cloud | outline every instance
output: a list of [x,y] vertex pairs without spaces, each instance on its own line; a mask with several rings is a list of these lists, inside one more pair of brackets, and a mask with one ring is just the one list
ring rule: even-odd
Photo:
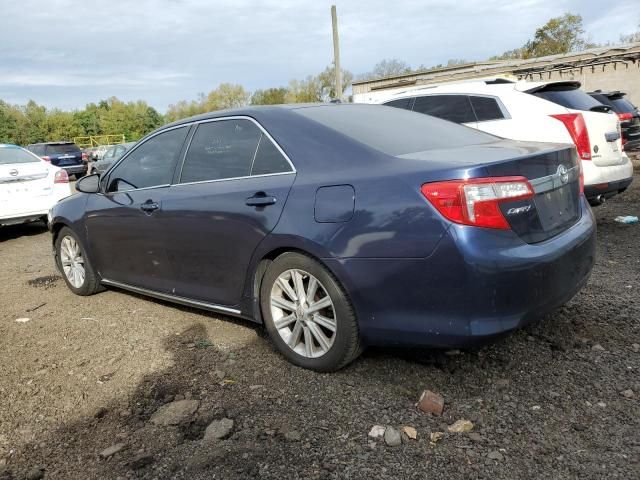
[[5,99],[22,103],[31,98],[46,105],[73,108],[114,95],[126,100],[142,98],[162,110],[169,104],[210,90],[223,81],[239,83],[251,90],[287,84],[290,79],[317,73],[333,61],[329,5],[337,2],[343,66],[357,74],[369,70],[382,58],[400,58],[414,66],[443,63],[452,58],[479,60],[521,45],[549,18],[570,11],[584,15],[586,28],[596,41],[617,40],[620,34],[629,32],[640,19],[633,19],[635,0],[612,0],[605,5],[599,0],[489,0],[442,1],[334,0],[270,0],[258,2],[247,0],[140,0],[135,2],[94,0],[23,0],[19,2],[3,2],[0,35],[0,91]]

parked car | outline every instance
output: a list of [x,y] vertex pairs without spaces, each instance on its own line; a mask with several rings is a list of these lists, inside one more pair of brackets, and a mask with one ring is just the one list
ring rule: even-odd
[[71,142],[51,142],[31,144],[25,147],[30,151],[53,165],[64,169],[68,175],[74,175],[77,180],[87,173],[87,165],[83,160],[82,152],[75,143]]
[[115,145],[106,150],[101,160],[99,160],[92,164],[92,169],[90,173],[103,173],[116,161],[120,158],[130,149],[135,145],[135,141],[127,143]]
[[92,295],[108,285],[178,303],[263,322],[276,347],[294,364],[321,371],[336,370],[353,360],[365,345],[420,345],[458,347],[487,341],[531,322],[568,301],[586,282],[595,260],[595,222],[579,185],[579,164],[574,146],[506,140],[429,116],[374,105],[324,104],[319,105],[258,107],[210,113],[169,124],[144,138],[103,176],[90,175],[75,184],[80,193],[56,205],[51,211],[55,261],[69,288],[78,295]]
[[601,103],[605,105],[610,106],[617,115],[621,123],[623,150],[628,151],[640,149],[640,112],[636,106],[631,103],[628,99],[624,98],[626,93],[618,91],[612,91],[608,92],[600,90],[588,93],[594,98]]
[[54,166],[25,149],[12,144],[0,144],[0,226],[24,223],[41,220],[46,221],[48,211],[57,201],[72,194],[68,177],[65,170]]
[[633,167],[628,157],[623,153],[618,118],[609,109],[579,89],[581,83],[572,81],[518,82],[500,78],[409,88],[398,92],[392,92],[380,102],[387,105],[411,110],[469,126],[499,136],[518,140],[574,143],[582,163],[586,196],[592,205],[598,205],[606,199],[624,191],[632,183]]

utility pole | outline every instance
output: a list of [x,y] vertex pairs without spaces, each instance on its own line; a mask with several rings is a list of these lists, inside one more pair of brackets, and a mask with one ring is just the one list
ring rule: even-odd
[[342,100],[342,82],[340,64],[339,39],[338,35],[337,14],[335,5],[332,5],[331,9],[333,36],[334,58],[335,82],[335,99]]

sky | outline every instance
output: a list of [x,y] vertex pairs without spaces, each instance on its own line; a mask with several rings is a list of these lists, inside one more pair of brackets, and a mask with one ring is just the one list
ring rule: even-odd
[[75,109],[114,95],[125,101],[142,99],[164,113],[169,105],[183,99],[192,100],[201,92],[208,92],[223,82],[239,83],[249,90],[287,85],[290,79],[300,79],[323,70],[333,59],[330,6],[337,4],[342,66],[357,75],[371,70],[378,61],[395,57],[413,66],[443,64],[449,59],[481,60],[522,45],[550,18],[568,11],[582,15],[585,29],[591,40],[600,43],[619,40],[620,34],[636,31],[640,22],[640,0],[467,0],[447,1],[425,0],[268,0],[262,1],[240,0],[0,0],[0,100],[21,105],[31,99],[50,108]]

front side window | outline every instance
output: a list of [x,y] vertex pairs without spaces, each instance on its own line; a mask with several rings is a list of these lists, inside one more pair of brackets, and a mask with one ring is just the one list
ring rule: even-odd
[[185,126],[158,134],[146,141],[137,148],[115,168],[109,177],[109,186],[108,191],[122,191],[170,184],[172,180],[180,152],[189,128]]
[[229,119],[204,123],[198,126],[192,140],[183,165],[180,182],[184,183],[225,179],[249,176],[251,172],[252,166],[262,134],[261,130],[251,120],[241,119]]
[[469,96],[470,100],[476,115],[477,121],[483,121],[500,120],[505,118],[503,113],[496,99],[491,97],[473,96]]
[[457,123],[467,123],[476,121],[470,102],[467,96],[461,95],[427,95],[429,96],[416,97],[413,108],[414,111]]

